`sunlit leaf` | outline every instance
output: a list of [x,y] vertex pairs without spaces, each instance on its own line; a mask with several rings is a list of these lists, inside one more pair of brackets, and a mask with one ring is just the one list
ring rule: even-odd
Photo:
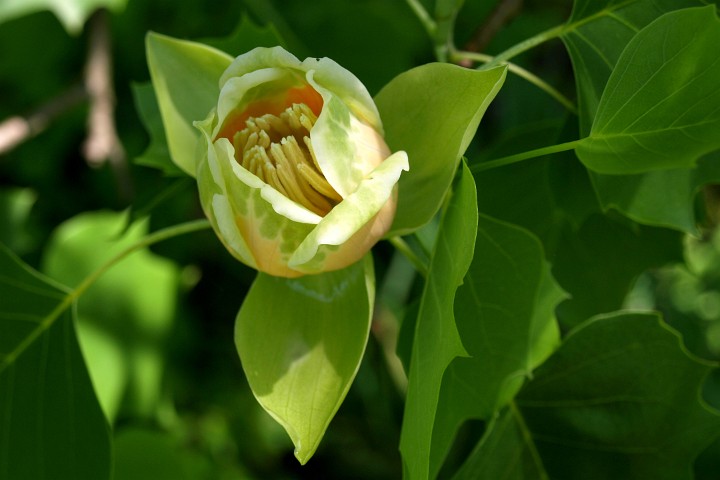
[[702,0],[575,0],[572,13],[565,25],[561,37],[571,57],[577,86],[581,134],[588,135],[602,95],[609,78],[621,54],[629,42],[640,30],[665,13],[683,8],[701,6],[709,3]]
[[713,6],[675,11],[664,15],[643,29],[633,38],[620,56],[601,98],[589,137],[583,139],[575,151],[587,167],[600,173],[613,174],[631,174],[671,168],[692,167],[700,156],[720,148],[720,90],[717,86],[720,75],[720,62],[713,47],[720,44],[720,21]]
[[306,463],[315,452],[329,424],[346,395],[358,369],[367,343],[374,302],[375,287],[372,260],[368,254],[364,260],[342,270],[290,279],[275,277],[259,273],[241,308],[236,321],[235,340],[243,367],[253,393],[265,410],[284,427],[295,446],[295,455],[302,464]]
[[[174,319],[179,271],[173,263],[142,249],[125,259],[97,280],[78,301],[78,337],[91,377],[105,414],[110,421],[114,421],[124,398],[129,410],[139,416],[152,416],[157,409],[161,391],[163,368],[163,345]],[[90,212],[75,217],[60,225],[55,231],[47,246],[42,267],[44,273],[56,280],[73,287],[111,258],[144,237],[147,231],[147,222],[136,222],[121,236],[126,221],[126,215],[113,212]]]
[[0,4],[0,23],[24,15],[45,10],[52,11],[58,18],[69,33],[74,34],[79,34],[87,18],[96,10],[100,8],[106,8],[116,11],[123,9],[128,0],[3,0]]
[[424,225],[437,213],[445,194],[451,183],[459,161],[473,137],[485,111],[503,84],[506,72],[504,67],[483,71],[476,71],[445,64],[429,64],[408,71],[398,76],[382,89],[375,98],[383,123],[388,144],[393,151],[404,150],[409,155],[410,170],[402,175],[400,180],[397,213],[389,235],[407,232]]
[[164,126],[171,157],[175,164],[191,176],[195,176],[195,164],[200,133],[191,123],[205,119],[209,111],[216,105],[219,94],[219,80],[222,73],[231,63],[232,57],[211,47],[198,43],[176,39],[151,32],[146,37],[147,58],[152,81]]
[[554,314],[555,307],[565,295],[552,278],[538,239],[525,230],[481,215],[472,263],[455,299],[455,321],[469,357],[454,359],[444,374],[433,436],[433,450],[431,456],[431,478],[437,473],[459,426],[466,420],[472,418],[489,420],[513,398],[531,372],[548,357],[560,342],[559,331]]
[[471,262],[475,244],[477,221],[477,210],[475,186],[472,176],[464,162],[461,174],[445,211],[433,254],[416,324],[409,373],[409,379],[400,445],[406,476],[410,479],[429,479],[432,432],[440,393],[443,374],[454,358],[467,355],[456,326],[453,311],[453,307],[456,291],[461,284]]
[[110,476],[110,442],[108,426],[96,397],[76,338],[73,299],[65,288],[47,279],[26,265],[0,243],[0,478],[49,480],[68,478],[81,480],[106,479]]

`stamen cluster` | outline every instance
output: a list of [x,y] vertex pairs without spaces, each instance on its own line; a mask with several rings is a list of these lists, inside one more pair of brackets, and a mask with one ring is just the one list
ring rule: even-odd
[[246,128],[236,133],[233,138],[236,159],[246,169],[290,199],[302,205],[322,217],[343,199],[324,177],[317,161],[310,139],[310,131],[318,118],[307,105],[296,103],[277,116],[269,113],[259,117],[251,117],[246,120]]

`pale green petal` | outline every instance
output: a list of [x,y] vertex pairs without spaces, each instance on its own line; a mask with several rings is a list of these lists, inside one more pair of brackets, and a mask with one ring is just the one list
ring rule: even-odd
[[300,71],[305,70],[301,67],[302,63],[295,56],[285,50],[281,47],[274,47],[270,48],[262,47],[258,47],[242,55],[236,57],[220,78],[220,88],[231,78],[241,76],[254,71],[269,68],[288,68]]
[[370,125],[382,134],[382,125],[377,108],[372,98],[362,82],[349,71],[329,58],[308,58],[302,62],[303,69],[307,71],[313,71],[313,78],[316,83],[330,90],[344,102],[358,118]]
[[[273,275],[286,276],[300,276],[299,272],[287,266],[290,256],[319,220],[316,215],[278,193],[272,194],[274,189],[240,166],[234,157],[234,149],[228,140],[223,138],[213,143],[208,149],[207,160],[200,163],[197,176],[202,206],[218,236],[232,254],[247,265]],[[211,139],[210,132],[214,126],[215,117],[211,116],[205,121],[195,123],[208,143]]]
[[344,198],[356,190],[365,177],[391,153],[379,132],[358,120],[345,103],[335,92],[315,82],[313,72],[309,72],[307,76],[308,82],[322,95],[324,103],[323,109],[312,130],[310,136],[319,166],[323,174],[332,187]]
[[255,88],[266,89],[276,82],[288,76],[287,71],[276,68],[268,68],[248,73],[241,77],[233,77],[223,84],[221,91],[217,109],[218,111],[219,123],[221,124],[230,112],[249,103],[248,91]]
[[[362,181],[358,189],[331,210],[299,246],[288,262],[292,268],[308,273],[316,273],[322,270],[325,264],[325,257],[335,250],[332,246],[341,246],[338,254],[343,255],[342,248],[348,246],[352,249],[353,245],[343,245],[367,224],[383,207],[393,195],[393,191],[402,171],[407,171],[409,167],[407,156],[405,152],[397,152],[387,159],[376,168],[369,177]],[[321,248],[327,245],[331,248]],[[348,252],[349,255],[357,252]]]

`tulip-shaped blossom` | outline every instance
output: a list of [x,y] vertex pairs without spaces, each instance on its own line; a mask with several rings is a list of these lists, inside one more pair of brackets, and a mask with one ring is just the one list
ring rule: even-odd
[[220,78],[220,95],[217,106],[204,121],[195,123],[204,135],[207,150],[196,167],[202,205],[216,232],[230,252],[245,264],[272,275],[294,277],[343,268],[359,260],[389,229],[395,214],[398,180],[402,170],[409,170],[406,152],[391,153],[384,140],[380,117],[371,97],[359,79],[328,58],[300,61],[281,47],[255,49],[236,58]]

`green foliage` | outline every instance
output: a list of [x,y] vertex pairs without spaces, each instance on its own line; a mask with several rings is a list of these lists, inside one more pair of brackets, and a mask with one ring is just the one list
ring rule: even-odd
[[51,281],[29,267],[0,244],[0,407],[3,433],[0,437],[0,473],[3,478],[29,478],[42,479],[65,478],[109,478],[111,450],[108,426],[100,408],[76,338],[74,296],[63,287]]
[[[720,384],[719,194],[720,70],[715,51],[720,39],[717,2],[705,0],[584,0],[549,2],[271,0],[199,1],[10,0],[0,4],[0,91],[0,149],[7,116],[45,111],[46,102],[81,80],[90,35],[74,36],[98,6],[110,8],[116,125],[129,159],[90,169],[82,158],[90,102],[34,124],[24,143],[0,157],[0,289],[0,478],[79,479],[207,478],[480,479],[718,479]],[[220,76],[233,58],[255,47],[280,45],[300,58],[329,57],[355,74],[374,96],[390,150],[407,152],[410,169],[399,177],[397,213],[387,237],[359,262],[341,270],[289,279],[254,272],[229,255],[213,233],[174,238],[209,227],[197,198],[195,178],[204,151],[196,126],[218,102]],[[342,225],[360,208],[347,205],[332,210]],[[267,201],[254,210],[268,214],[287,204]],[[365,190],[354,200],[366,207],[377,200]],[[223,172],[242,170],[227,154]],[[343,127],[344,117],[336,112],[328,129]],[[323,235],[339,235],[331,224]],[[239,222],[231,213],[224,226]]]
[[[117,417],[124,399],[128,411],[139,417],[152,417],[158,408],[163,368],[163,348],[174,318],[179,271],[174,264],[147,251],[141,251],[124,261],[93,284],[78,301],[77,314],[78,337],[96,391],[106,416],[112,423]],[[147,222],[135,223],[120,237],[126,221],[126,215],[109,212],[93,212],[78,216],[60,225],[47,245],[43,265],[44,273],[63,284],[75,286],[114,256],[141,240],[147,234]]]
[[679,343],[678,336],[652,314],[618,313],[591,319],[569,335],[560,349],[537,372],[518,397],[517,404],[524,423],[534,439],[534,445],[550,478],[641,478],[680,479],[691,478],[691,464],[700,449],[716,436],[720,425],[717,413],[709,410],[700,398],[700,388],[712,365],[689,357]]
[[191,122],[202,120],[215,105],[219,94],[219,77],[232,60],[230,56],[218,50],[197,43],[178,40],[154,33],[149,33],[146,39],[147,56],[156,96],[162,118],[169,149],[173,162],[189,175],[195,176],[195,158],[199,150],[200,133]]
[[343,270],[293,279],[285,279],[260,273],[247,295],[236,321],[235,340],[249,384],[261,405],[285,428],[295,445],[295,455],[303,465],[314,454],[332,418],[345,397],[359,367],[367,342],[374,299],[375,282],[372,261],[369,257]]
[[[455,173],[459,161],[469,144],[485,111],[501,87],[506,75],[505,69],[499,68],[488,71],[471,71],[443,64],[430,64],[409,71],[395,78],[382,89],[375,99],[383,121],[388,145],[394,150],[404,150],[412,160],[410,171],[402,176],[400,181],[398,210],[389,235],[409,233],[427,223],[437,212]],[[439,163],[438,158],[453,159]]]
[[589,136],[581,141],[576,151],[580,159],[592,170],[607,174],[630,174],[672,168],[692,167],[700,156],[720,148],[720,92],[716,89],[720,67],[711,47],[720,43],[720,24],[714,7],[709,6],[704,8],[686,9],[664,15],[636,34],[623,51],[609,79],[599,103]]
[[404,471],[409,478],[426,478],[429,474],[430,449],[434,421],[443,374],[450,363],[457,356],[468,356],[456,327],[453,311],[453,301],[457,290],[470,265],[476,233],[477,215],[475,186],[469,171],[464,163],[457,187],[451,196],[444,213],[428,273],[429,280],[425,285],[415,327],[415,333],[408,376],[408,387],[400,448],[404,462]]

